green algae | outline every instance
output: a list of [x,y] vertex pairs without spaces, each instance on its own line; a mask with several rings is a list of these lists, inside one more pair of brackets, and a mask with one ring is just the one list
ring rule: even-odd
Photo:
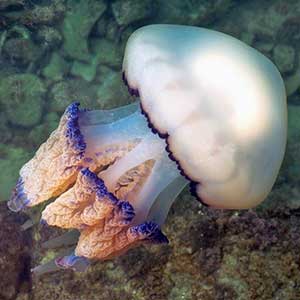
[[64,42],[63,46],[66,53],[71,57],[75,59],[86,61],[90,60],[90,55],[87,40],[89,34],[93,26],[103,13],[106,9],[106,4],[104,1],[82,0],[69,0],[68,3],[69,9],[66,14],[63,24],[62,29],[64,38]]
[[47,78],[52,80],[53,81],[57,81],[62,80],[69,69],[69,65],[60,55],[55,52],[52,55],[48,65],[42,70],[42,74]]
[[7,201],[10,195],[12,190],[16,183],[19,176],[19,171],[22,166],[31,158],[32,154],[26,151],[25,149],[11,145],[0,144],[0,170],[3,170],[0,174],[0,201]]
[[9,121],[14,124],[25,127],[29,127],[37,124],[41,120],[44,103],[43,98],[46,90],[43,82],[35,75],[27,73],[28,74],[15,74],[2,79],[0,82],[0,102],[5,109]]

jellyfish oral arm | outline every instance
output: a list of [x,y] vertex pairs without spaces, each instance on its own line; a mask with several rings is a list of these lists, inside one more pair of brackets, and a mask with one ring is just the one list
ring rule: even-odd
[[[73,104],[66,110],[56,134],[55,140],[51,139],[41,146],[48,150],[43,152],[44,156],[36,156],[23,167],[26,171],[26,177],[21,178],[23,188],[22,193],[18,194],[18,190],[13,193],[9,206],[17,210],[32,206],[49,199],[44,195],[59,194],[57,199],[46,207],[42,214],[43,223],[68,229],[77,229],[81,235],[71,235],[76,245],[71,254],[34,269],[39,274],[52,270],[55,263],[59,267],[75,269],[81,271],[88,266],[87,260],[102,259],[108,259],[116,256],[139,244],[148,243],[167,243],[167,239],[160,230],[167,216],[169,209],[176,197],[188,182],[181,174],[175,161],[169,158],[165,141],[151,131],[146,118],[141,112],[139,104],[135,103],[115,110],[105,111],[89,111],[74,109],[79,104]],[[50,176],[48,184],[37,187],[36,175],[46,171],[38,168],[54,157],[60,162],[69,161],[66,165],[49,171]],[[71,168],[75,174],[67,178],[68,182],[59,182],[67,177],[60,176]],[[81,155],[76,152],[78,139],[84,145]],[[58,152],[63,157],[56,158],[58,146],[63,145],[68,151]],[[70,123],[77,127],[72,130],[65,128]],[[34,191],[40,191],[32,196],[30,186],[34,186]],[[59,238],[53,245],[59,246]],[[64,246],[64,238],[60,241]],[[55,155],[50,150],[56,150]],[[28,171],[34,165],[34,170]],[[67,186],[67,191],[61,188]],[[68,160],[63,156],[69,155]],[[73,167],[70,162],[76,163]],[[43,186],[49,190],[44,191]],[[21,201],[26,198],[26,202]]]

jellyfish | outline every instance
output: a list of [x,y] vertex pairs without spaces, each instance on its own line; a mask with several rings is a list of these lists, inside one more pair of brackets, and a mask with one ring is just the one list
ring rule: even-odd
[[60,256],[53,262],[34,268],[35,273],[42,273],[60,267],[84,271],[91,261],[111,259],[141,244],[158,244],[169,243],[161,229],[173,202],[186,185],[190,185],[191,193],[207,206],[222,209],[247,209],[256,206],[266,198],[274,183],[284,156],[287,134],[287,112],[285,88],[279,72],[270,60],[254,49],[231,36],[208,29],[177,25],[149,25],[139,29],[131,35],[127,43],[123,63],[123,78],[131,95],[138,99],[131,104],[110,110],[87,110],[75,102],[68,107],[62,117],[58,127],[40,147],[33,158],[22,167],[19,179],[8,203],[9,208],[16,212],[32,207],[47,200],[57,198],[42,211],[42,223],[70,230],[60,238],[48,241],[48,245],[74,244],[69,254]]

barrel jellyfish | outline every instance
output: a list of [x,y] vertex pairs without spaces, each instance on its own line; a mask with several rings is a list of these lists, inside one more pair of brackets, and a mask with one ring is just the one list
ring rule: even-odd
[[[284,156],[287,132],[287,113],[285,87],[279,72],[270,60],[254,49],[226,34],[202,28],[173,25],[150,25],[139,29],[131,35],[127,43],[123,63],[123,78],[130,93],[138,98],[137,102],[110,110],[91,110],[81,109],[79,103],[73,103],[66,109],[58,127],[40,147],[33,158],[22,167],[19,179],[8,203],[9,208],[16,212],[36,205],[51,198],[57,198],[42,211],[42,222],[49,225],[72,230],[62,238],[73,240],[74,246],[71,252],[56,259],[56,266],[82,271],[86,269],[90,261],[111,259],[140,244],[159,244],[169,242],[161,229],[173,201],[186,185],[190,184],[191,192],[207,206],[224,209],[245,209],[253,207],[263,201],[273,186]],[[53,262],[33,269],[37,274],[55,268]]]

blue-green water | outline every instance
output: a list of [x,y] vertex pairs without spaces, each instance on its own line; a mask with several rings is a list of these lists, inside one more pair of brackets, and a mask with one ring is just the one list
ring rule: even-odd
[[[229,0],[68,0],[0,0],[0,224],[0,300],[24,299],[33,300],[95,300],[110,299],[163,300],[191,299],[208,300],[234,299],[293,300],[300,299],[300,216],[300,164],[300,108],[300,2],[296,0],[247,1]],[[121,71],[124,47],[130,34],[141,26],[156,23],[185,24],[209,28],[233,35],[260,51],[272,60],[279,69],[286,84],[289,117],[288,143],[284,162],[272,191],[264,203],[252,211],[223,211],[206,208],[191,196],[188,189],[184,190],[173,205],[163,229],[170,241],[168,245],[136,248],[113,260],[96,263],[84,273],[75,273],[69,270],[49,273],[39,277],[31,275],[30,268],[56,257],[55,251],[44,249],[40,244],[59,234],[61,230],[39,224],[38,221],[42,206],[17,214],[8,211],[6,203],[17,180],[19,170],[34,154],[41,144],[57,126],[61,116],[68,104],[78,100],[83,107],[105,109],[117,107],[134,101],[122,81]],[[38,223],[25,230],[21,226],[30,219]]]

